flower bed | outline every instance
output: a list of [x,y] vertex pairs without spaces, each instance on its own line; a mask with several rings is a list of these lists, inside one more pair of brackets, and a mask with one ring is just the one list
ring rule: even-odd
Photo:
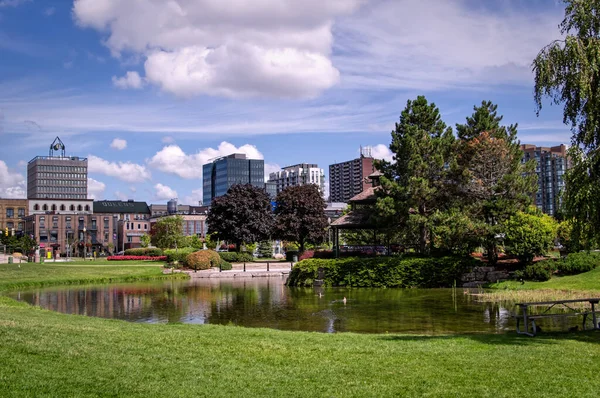
[[107,257],[108,262],[109,261],[165,261],[167,260],[167,256],[141,256],[126,255],[122,256],[111,256]]

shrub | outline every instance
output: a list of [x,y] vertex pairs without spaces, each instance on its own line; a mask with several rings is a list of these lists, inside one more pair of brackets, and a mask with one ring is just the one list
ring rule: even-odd
[[192,247],[186,247],[184,248],[172,249],[168,249],[164,251],[164,255],[165,254],[169,263],[173,264],[176,262],[184,266],[188,266],[187,261],[187,257],[188,255],[197,251],[197,249]]
[[313,250],[306,250],[300,255],[299,260],[300,261],[312,258],[314,257],[315,251]]
[[556,268],[555,260],[544,260],[527,266],[522,270],[515,272],[515,277],[519,279],[521,278],[526,280],[537,281],[543,282],[549,280]]
[[557,262],[557,269],[559,274],[564,275],[573,275],[591,271],[600,265],[600,253],[592,252],[591,253],[585,252],[580,252],[578,253],[572,253]]
[[232,264],[224,260],[221,260],[221,264],[220,265],[222,270],[231,270],[232,268]]
[[221,262],[223,261],[217,252],[213,250],[203,250],[188,254],[186,260],[186,266],[193,269],[202,270],[208,269],[212,266],[213,267],[218,267]]
[[518,212],[509,219],[505,225],[505,242],[508,253],[515,255],[523,261],[530,261],[536,256],[544,254],[552,247],[557,232],[558,226],[557,222],[550,216],[543,214],[531,214]]
[[252,262],[254,259],[252,255],[248,253],[239,252],[218,252],[219,256],[225,261],[232,263],[233,262]]
[[125,255],[123,256],[108,256],[107,259],[109,261],[165,261],[167,260],[167,256],[139,256],[129,255]]
[[454,256],[434,257],[404,256],[394,256],[390,257],[364,258],[319,259],[315,258],[301,261],[295,265],[288,279],[288,286],[311,286],[317,277],[318,268],[322,266],[325,270],[324,285],[329,286],[378,287],[396,287],[400,288],[417,287],[448,287],[453,285],[455,281],[460,280],[463,273],[467,272],[480,262],[471,258]]
[[163,251],[159,248],[135,248],[131,249],[127,249],[124,254],[130,256],[162,256],[164,255]]

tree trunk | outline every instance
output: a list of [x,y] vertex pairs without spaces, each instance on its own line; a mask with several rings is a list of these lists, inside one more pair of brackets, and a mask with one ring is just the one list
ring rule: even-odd
[[299,250],[300,254],[304,252],[304,250],[305,244],[304,239],[300,239],[299,242]]
[[497,246],[494,242],[490,242],[487,246],[487,252],[488,264],[492,266],[496,266],[498,259],[498,250]]
[[420,226],[420,236],[419,240],[420,248],[419,250],[422,255],[426,252],[426,240],[427,230],[425,224],[426,223],[421,223]]

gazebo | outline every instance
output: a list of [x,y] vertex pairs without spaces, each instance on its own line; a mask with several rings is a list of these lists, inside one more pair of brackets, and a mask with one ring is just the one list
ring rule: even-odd
[[381,227],[372,222],[370,215],[377,200],[376,191],[381,188],[379,180],[383,173],[376,171],[367,177],[371,182],[371,186],[361,192],[353,197],[348,201],[350,210],[348,213],[331,223],[330,227],[333,231],[333,246],[335,257],[339,257],[340,248],[339,239],[339,230],[373,230],[374,246],[376,245],[376,233]]

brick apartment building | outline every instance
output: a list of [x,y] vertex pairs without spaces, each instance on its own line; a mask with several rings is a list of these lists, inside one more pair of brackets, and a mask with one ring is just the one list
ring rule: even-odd
[[10,233],[14,233],[16,234],[24,231],[24,218],[29,214],[27,202],[27,199],[4,199],[0,198],[0,231],[5,231],[7,227]]
[[374,160],[371,154],[370,148],[366,147],[361,147],[361,153],[360,157],[349,161],[333,164],[329,166],[329,202],[346,202],[351,198],[367,189],[372,184],[368,178],[375,170],[373,162]]

